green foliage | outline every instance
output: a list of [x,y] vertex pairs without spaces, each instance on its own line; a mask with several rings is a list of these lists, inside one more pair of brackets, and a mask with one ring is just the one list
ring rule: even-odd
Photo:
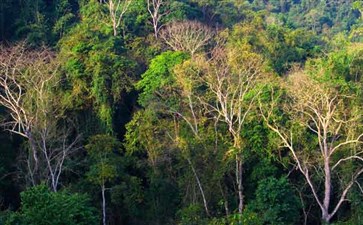
[[132,79],[132,71],[135,66],[134,62],[126,57],[122,45],[122,40],[113,36],[111,27],[107,26],[100,26],[100,23],[108,21],[107,12],[100,4],[94,1],[91,1],[81,8],[82,15],[80,24],[73,28],[60,42],[61,56],[64,60],[64,73],[66,74],[68,83],[64,87],[65,91],[64,102],[74,109],[85,109],[91,105],[94,109],[107,132],[113,132],[113,127],[114,107],[120,100],[123,92],[130,90],[130,83]]
[[51,192],[45,185],[41,185],[29,189],[26,191],[21,193],[21,207],[20,211],[9,216],[5,224],[10,225],[46,225],[50,224],[55,225],[94,225],[98,224],[98,219],[95,215],[95,209],[90,206],[89,200],[86,196],[78,194],[70,194],[64,191],[60,192]]
[[235,214],[235,215],[231,217],[231,225],[242,225],[246,224],[247,225],[260,225],[264,224],[263,221],[262,216],[261,218],[260,214],[254,212],[247,207],[242,214],[243,215],[237,214]]
[[339,32],[343,30],[348,30],[351,25],[355,23],[357,15],[353,13],[352,7],[355,5],[352,0],[340,2],[341,1],[320,1],[302,0],[298,1],[292,0],[276,0],[270,1],[250,0],[249,2],[251,7],[255,10],[265,10],[270,14],[269,19],[278,23],[286,25],[295,28],[306,28],[318,33],[328,34]]
[[271,177],[260,181],[258,187],[256,191],[256,199],[251,204],[251,209],[259,215],[263,222],[263,224],[280,225],[286,225],[290,224],[293,225],[297,221],[299,213],[299,202],[291,187],[286,179],[282,178],[278,179]]
[[130,39],[130,42],[135,36],[140,36],[148,30],[147,28],[149,25],[148,20],[149,16],[149,12],[147,10],[147,6],[146,1],[142,0],[133,0],[132,4],[130,5],[128,10],[126,11],[122,21],[122,30],[123,28],[125,35],[126,33],[125,39]]
[[21,13],[19,18],[16,24],[17,27],[16,32],[17,37],[26,37],[30,43],[41,44],[49,41],[49,26],[50,24],[46,22],[46,17],[45,13],[47,12],[47,6],[43,0],[37,0],[35,1],[25,0],[21,9]]
[[229,38],[231,45],[244,45],[249,44],[252,50],[261,54],[264,56],[265,60],[269,62],[269,66],[276,72],[281,75],[288,71],[297,64],[302,64],[310,57],[314,57],[320,54],[319,38],[312,32],[302,29],[291,29],[275,24],[268,25],[263,20],[263,14],[254,14],[252,18],[250,18],[251,21],[238,24],[234,26]]
[[73,0],[59,0],[50,2],[43,0],[24,0],[12,5],[18,7],[18,15],[12,15],[17,18],[14,24],[8,23],[14,27],[16,38],[26,38],[29,43],[34,45],[49,44],[53,44],[71,28],[77,20],[76,15],[76,11],[78,7],[77,1]]
[[53,35],[56,39],[57,40],[63,37],[67,32],[71,30],[77,20],[77,16],[76,16],[78,5],[75,0],[58,0],[54,8],[55,20],[54,24],[52,28],[52,33]]
[[179,221],[178,225],[206,225],[208,224],[206,219],[204,217],[203,219],[203,214],[204,210],[202,206],[197,204],[192,204],[178,211],[178,216],[180,219],[180,223]]
[[271,62],[271,64],[277,73],[281,74],[288,71],[294,63],[304,62],[308,57],[314,57],[319,50],[319,47],[317,47],[318,40],[313,34],[302,29],[292,30],[286,29],[282,27],[274,26],[269,26],[267,29],[268,44],[267,49],[266,56]]
[[[123,17],[116,38],[114,35],[107,1],[93,0],[0,0],[0,40],[4,43],[26,39],[35,50],[44,44],[50,46],[61,66],[55,82],[57,87],[49,93],[49,102],[42,104],[57,104],[62,112],[57,116],[50,113],[42,117],[36,103],[38,97],[32,87],[22,94],[29,100],[27,105],[37,118],[57,118],[54,126],[56,130],[70,124],[79,128],[69,133],[69,139],[80,133],[87,142],[82,144],[84,148],[65,161],[61,186],[91,194],[90,202],[85,196],[63,192],[53,193],[43,186],[38,186],[23,192],[19,201],[19,190],[29,186],[27,171],[18,172],[20,161],[34,163],[31,152],[20,152],[23,141],[5,133],[0,133],[0,199],[1,205],[0,224],[18,225],[47,224],[99,224],[91,203],[99,209],[101,185],[106,192],[107,212],[110,224],[138,224],[223,225],[302,224],[302,210],[290,185],[298,186],[300,190],[306,190],[304,179],[293,171],[290,175],[291,180],[272,178],[285,176],[291,168],[291,155],[288,149],[281,148],[281,138],[264,124],[260,113],[277,104],[268,120],[292,132],[293,143],[299,155],[312,164],[319,160],[318,138],[298,120],[301,116],[286,110],[295,101],[285,81],[302,68],[308,77],[320,87],[335,91],[349,97],[339,102],[342,114],[359,116],[362,108],[363,45],[362,1],[264,0],[166,0],[160,11],[162,15],[159,22],[162,27],[173,21],[193,20],[202,22],[215,30],[217,35],[208,43],[206,49],[213,50],[216,45],[223,59],[213,64],[213,53],[200,51],[193,57],[181,52],[166,51],[163,41],[154,37],[146,0],[133,0]],[[234,96],[215,95],[205,80],[218,86],[219,79],[230,79],[230,91],[239,78],[235,75],[244,69],[263,70],[264,74],[258,87],[246,93],[245,101],[256,99],[238,137],[239,148],[234,148],[229,127],[217,112],[223,106],[214,102],[221,98]],[[363,206],[359,187],[354,186],[348,197],[332,221],[336,224],[361,224]],[[242,214],[237,213],[236,178],[236,154],[243,162],[243,194],[246,205]],[[309,224],[320,224],[319,209],[310,193],[301,193]],[[332,178],[335,185],[351,177],[351,173],[360,163],[343,161]],[[362,147],[358,145],[353,148],[345,148],[330,158],[335,162],[351,151],[362,152]],[[197,176],[203,189],[210,215],[206,215]],[[337,202],[339,188],[334,187],[331,202]],[[362,121],[357,121],[357,129],[348,129],[347,137],[360,129]],[[262,59],[259,68],[250,69],[255,59]],[[0,108],[1,119],[13,116]],[[310,179],[318,183],[321,174],[312,174]],[[336,137],[338,142],[345,140],[345,135]],[[216,72],[221,76],[217,79],[210,79]],[[320,183],[316,186],[320,197],[321,188]],[[41,109],[51,113],[50,106]],[[51,71],[44,71],[44,79]],[[242,100],[236,97],[235,104]],[[42,167],[46,164],[39,158]],[[48,146],[51,153],[54,146]],[[34,79],[26,76],[24,80]],[[230,112],[235,115],[241,112]]]
[[339,216],[339,221],[332,224],[337,225],[353,225],[362,223],[363,207],[362,195],[361,191],[357,185],[352,191],[350,194],[349,198],[353,200],[350,204],[351,209],[350,213],[345,212],[340,215]]
[[151,99],[152,99],[156,92],[161,91],[164,86],[172,84],[175,81],[173,77],[173,70],[175,66],[181,63],[185,60],[188,59],[188,55],[184,53],[180,52],[175,52],[167,51],[158,56],[155,57],[151,62],[148,70],[142,75],[142,79],[136,84],[136,88],[142,91],[139,97],[139,102],[142,106],[146,106]]
[[115,155],[119,150],[120,145],[118,141],[114,137],[107,135],[96,135],[91,137],[88,143],[85,147],[92,161],[94,161],[88,174],[88,178],[92,183],[100,185],[105,185],[105,183],[114,180],[117,174],[116,171],[116,165],[112,162]]
[[[348,82],[359,82],[362,76],[362,71],[363,49],[360,44],[350,43],[340,44],[340,46],[336,51],[332,51],[323,58],[315,59],[308,60],[307,64],[307,68],[310,74],[316,78],[322,80],[326,83],[330,82],[342,86],[349,86]],[[324,72],[324,74],[319,73],[319,70]]]
[[123,212],[122,216],[126,217],[128,216],[132,218],[142,218],[144,215],[144,208],[141,206],[144,202],[145,196],[144,189],[142,185],[142,181],[140,178],[133,176],[129,176],[127,177],[123,177],[123,181],[119,184],[112,187],[111,198],[111,202],[115,205],[121,207]]

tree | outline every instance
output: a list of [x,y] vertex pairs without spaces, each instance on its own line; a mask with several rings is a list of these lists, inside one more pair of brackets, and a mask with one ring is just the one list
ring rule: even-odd
[[181,22],[173,22],[164,27],[161,31],[160,34],[161,39],[163,39],[165,43],[175,51],[183,51],[188,52],[192,56],[201,48],[207,45],[213,37],[213,33],[211,29],[199,22],[195,21],[183,21]]
[[226,124],[229,132],[232,137],[233,146],[229,154],[234,155],[236,164],[236,180],[238,192],[239,205],[238,208],[240,214],[244,206],[243,185],[243,158],[241,152],[243,148],[243,141],[241,137],[241,131],[248,115],[251,111],[259,91],[256,89],[258,85],[258,80],[262,78],[263,74],[262,68],[263,60],[256,54],[249,52],[245,49],[238,49],[245,53],[241,57],[236,49],[216,49],[208,67],[206,68],[205,79],[206,84],[210,90],[214,102],[211,105],[210,101],[203,101],[208,109],[213,115],[217,123],[222,122]]
[[91,205],[87,196],[79,194],[71,194],[64,191],[55,193],[50,191],[45,185],[40,185],[31,188],[21,193],[21,208],[19,212],[11,214],[5,223],[8,225],[45,225],[49,224],[56,225],[97,225],[97,216],[95,216],[95,210]]
[[113,35],[116,36],[117,36],[117,30],[121,24],[122,19],[129,7],[132,2],[132,0],[107,0],[107,4],[109,11],[109,12],[111,19],[113,30]]
[[158,35],[162,25],[159,24],[163,21],[160,20],[165,16],[169,14],[169,12],[167,9],[168,4],[170,4],[170,0],[147,0],[147,8],[149,13],[151,17],[154,34],[155,38],[158,38]]
[[60,37],[61,38],[76,24],[77,20],[77,11],[78,5],[75,1],[71,0],[59,0],[54,3],[54,11],[48,14],[52,16],[52,20],[54,17],[54,24],[52,24],[52,33],[54,37],[55,41],[59,41]]
[[[142,79],[136,84],[136,88],[141,91],[139,98],[139,102],[142,106],[147,107],[155,97],[156,94],[159,97],[164,95],[163,90],[174,81],[173,77],[169,74],[173,74],[173,69],[176,65],[181,63],[190,57],[187,54],[182,52],[174,52],[168,51],[159,55],[152,59],[148,70],[142,75]],[[166,91],[165,94],[169,94]]]
[[[328,224],[333,217],[341,207],[343,203],[347,201],[349,192],[358,179],[359,175],[363,173],[363,168],[361,164],[363,160],[362,153],[357,147],[362,143],[363,134],[361,130],[360,117],[357,104],[359,97],[356,93],[346,93],[350,88],[345,82],[340,80],[327,82],[324,74],[308,75],[303,72],[299,71],[289,75],[286,85],[286,89],[288,96],[284,102],[284,109],[290,118],[292,123],[280,120],[272,113],[278,109],[277,102],[281,100],[274,98],[268,108],[263,110],[261,105],[262,115],[268,126],[280,139],[284,147],[289,150],[296,165],[296,167],[304,177],[321,211],[321,219]],[[343,165],[349,162],[351,162],[351,166],[349,174],[342,175]],[[319,180],[315,181],[316,176],[322,177],[323,185],[323,198],[319,193]],[[340,181],[338,186],[333,180],[334,177],[338,177]],[[332,201],[332,196],[337,196],[336,203]],[[310,140],[310,143],[304,143],[304,139]]]
[[252,110],[260,91],[260,82],[265,76],[263,68],[264,63],[262,57],[250,50],[250,46],[246,45],[241,45],[232,47],[218,46],[212,52],[210,58],[202,56],[192,58],[189,67],[184,63],[184,68],[178,68],[177,75],[187,89],[191,100],[191,97],[203,105],[205,109],[204,113],[208,115],[217,124],[225,124],[228,129],[228,133],[231,137],[232,147],[226,154],[230,157],[235,157],[235,174],[239,203],[238,209],[241,214],[244,206],[243,185],[243,139],[241,134],[242,128],[246,121],[247,117]]
[[31,183],[34,185],[38,184],[41,180],[45,180],[49,181],[53,191],[57,191],[59,184],[59,180],[64,168],[64,162],[77,148],[77,143],[80,137],[77,134],[74,139],[70,138],[69,128],[60,126],[63,112],[63,107],[59,102],[55,94],[56,88],[60,81],[57,75],[59,65],[53,52],[44,47],[38,50],[31,50],[26,47],[24,42],[10,47],[0,46],[0,104],[8,110],[9,116],[2,123],[6,130],[26,138],[29,144],[29,152],[33,157],[27,157],[27,166]]
[[100,186],[101,188],[102,199],[102,203],[103,225],[106,225],[106,198],[105,193],[107,189],[106,187],[107,183],[111,181],[115,178],[117,174],[115,165],[111,161],[114,156],[114,152],[118,151],[119,144],[117,140],[111,136],[105,135],[96,135],[91,137],[88,144],[86,146],[87,151],[90,157],[94,162],[90,169],[88,173],[88,178],[91,182]]
[[[199,136],[198,130],[194,127],[198,126],[195,115],[195,109],[191,100],[191,98],[187,98],[187,106],[193,116],[193,121],[188,119],[186,115],[180,111],[175,109],[177,104],[182,105],[184,99],[175,100],[175,96],[167,96],[176,90],[173,85],[175,77],[172,76],[174,67],[190,57],[188,55],[182,52],[166,52],[154,58],[149,68],[142,76],[143,78],[137,85],[137,89],[142,89],[143,91],[140,95],[139,101],[143,106],[147,107],[159,101],[155,99],[161,98],[161,105],[157,106],[160,109],[152,109],[158,112],[166,109],[164,113],[171,117],[174,117],[173,121],[174,127],[172,134],[176,135],[172,138],[175,140],[173,144],[182,151],[186,151],[182,139],[179,134],[180,130],[176,127],[178,127],[175,116],[181,116],[188,124],[195,136]],[[208,216],[209,212],[205,195],[200,179],[194,166],[189,156],[183,155],[186,159],[191,168],[193,174],[195,178],[202,197],[205,210]],[[148,154],[153,162],[153,154]],[[164,101],[168,97],[172,101]],[[148,136],[143,138],[147,140]],[[151,146],[147,146],[147,148],[151,148]],[[155,94],[158,96],[155,98]],[[173,89],[173,91],[169,90]],[[144,114],[145,118],[146,114]]]
[[251,203],[251,207],[253,211],[257,213],[257,215],[261,215],[262,221],[264,221],[263,225],[264,224],[284,225],[291,224],[296,224],[297,218],[298,218],[299,208],[298,200],[287,180],[284,178],[277,179],[273,177],[268,178],[260,181],[257,188],[256,193],[256,199]]
[[115,110],[124,95],[123,94],[131,88],[131,83],[136,63],[130,58],[126,56],[124,45],[120,37],[113,37],[113,31],[110,26],[100,26],[100,22],[108,24],[109,19],[104,6],[94,1],[90,1],[82,6],[80,23],[68,32],[69,33],[61,39],[59,44],[61,49],[59,57],[62,61],[62,72],[66,78],[63,86],[63,98],[69,109],[76,110],[82,110],[83,112],[92,111],[97,122],[97,126],[104,132],[114,133],[114,124]]

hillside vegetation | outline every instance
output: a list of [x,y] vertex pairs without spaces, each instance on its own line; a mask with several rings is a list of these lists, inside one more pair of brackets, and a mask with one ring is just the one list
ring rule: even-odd
[[317,225],[321,224],[350,225],[363,225],[363,1],[350,0],[55,0],[0,0],[0,224],[11,225],[232,225]]

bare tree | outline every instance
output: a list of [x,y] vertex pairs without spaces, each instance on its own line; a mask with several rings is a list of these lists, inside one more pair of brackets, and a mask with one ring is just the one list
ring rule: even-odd
[[60,177],[64,169],[64,164],[65,160],[67,160],[69,156],[80,148],[78,145],[81,137],[80,135],[76,135],[76,137],[70,140],[70,129],[61,131],[54,122],[49,122],[46,127],[39,131],[39,136],[36,140],[39,150],[41,154],[42,164],[46,164],[42,168],[47,168],[43,176],[51,186],[52,190],[56,192],[59,186]]
[[121,24],[122,19],[129,7],[132,2],[132,0],[109,0],[107,1],[106,1],[111,19],[113,30],[113,35],[116,36],[118,35],[117,31]]
[[[255,102],[259,93],[259,82],[265,74],[262,69],[263,61],[259,55],[252,53],[246,49],[234,49],[219,46],[212,51],[210,59],[204,56],[197,56],[192,59],[192,65],[184,71],[175,73],[180,76],[185,76],[183,83],[187,87],[196,86],[189,91],[189,106],[192,112],[194,111],[192,97],[197,102],[204,107],[204,111],[205,115],[210,115],[216,124],[225,123],[232,138],[232,148],[227,154],[235,158],[236,167],[235,171],[239,204],[238,210],[241,214],[244,206],[243,187],[243,159],[242,154],[243,142],[241,134],[242,127],[245,123],[248,115],[252,110]],[[192,119],[188,120],[193,132],[197,133],[198,127],[194,125],[193,120],[196,120],[194,114],[192,114]],[[188,70],[192,72],[188,76]],[[202,92],[199,90],[207,90]]]
[[0,104],[8,110],[9,115],[2,123],[6,130],[19,135],[27,139],[29,144],[29,150],[32,156],[27,159],[27,165],[30,178],[32,185],[36,185],[41,180],[47,180],[54,191],[56,191],[59,183],[59,179],[63,169],[64,161],[70,153],[74,150],[79,137],[70,141],[67,132],[60,132],[58,128],[62,113],[62,108],[58,103],[55,97],[54,90],[58,84],[59,80],[56,74],[59,66],[52,51],[44,47],[39,50],[35,50],[27,49],[24,42],[10,47],[0,46]]
[[169,10],[165,9],[167,5],[168,5],[170,0],[146,0],[147,2],[147,8],[150,15],[151,16],[152,24],[154,30],[154,34],[155,38],[159,38],[158,37],[159,32],[162,27],[161,23],[161,19],[168,14],[169,14]]
[[[359,132],[359,126],[360,115],[352,105],[347,106],[355,101],[356,96],[347,96],[339,92],[337,88],[317,81],[302,72],[296,72],[290,75],[286,86],[290,99],[284,104],[284,108],[290,117],[295,126],[280,125],[274,118],[273,111],[279,107],[277,98],[272,99],[271,103],[264,110],[261,102],[261,113],[269,128],[278,135],[282,142],[283,146],[290,150],[292,157],[296,164],[297,169],[301,172],[310,188],[317,204],[319,205],[321,212],[321,217],[324,222],[329,223],[332,218],[347,199],[347,195],[359,176],[363,171],[363,167],[361,163],[363,160],[363,151],[357,151],[356,145],[362,143],[363,133]],[[297,129],[302,132],[307,131],[315,135],[317,142],[316,150],[304,148],[304,143],[299,142],[296,136]],[[344,163],[354,161],[358,161],[353,172],[348,177],[340,175],[339,167]],[[319,196],[319,184],[312,179],[313,176],[318,174],[323,180],[323,195]],[[332,179],[333,175],[337,176],[340,181],[340,187],[333,187]],[[337,197],[337,201],[334,205],[331,199],[333,195]],[[336,193],[333,194],[334,189]]]
[[[216,48],[212,54],[212,59],[207,66],[204,80],[212,94],[214,102],[204,101],[205,105],[210,112],[214,114],[214,119],[218,122],[223,122],[228,126],[228,130],[232,137],[233,147],[230,153],[235,156],[236,170],[236,180],[238,191],[239,206],[238,208],[241,214],[244,206],[243,185],[243,160],[242,153],[243,141],[241,137],[241,133],[242,127],[245,123],[248,115],[251,111],[254,105],[256,98],[259,94],[258,85],[259,81],[264,75],[262,68],[263,62],[261,58],[256,54],[245,52],[241,53],[236,49],[232,49]],[[255,92],[252,98],[250,95],[253,90]]]
[[173,22],[169,24],[162,29],[160,33],[160,37],[164,40],[164,42],[168,45],[175,51],[184,51],[188,52],[193,56],[199,49],[208,44],[208,42],[212,39],[214,35],[212,30],[208,27],[199,22],[195,21],[183,21],[181,22]]

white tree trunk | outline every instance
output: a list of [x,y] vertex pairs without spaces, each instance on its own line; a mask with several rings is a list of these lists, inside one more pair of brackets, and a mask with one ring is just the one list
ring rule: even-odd
[[242,168],[243,170],[242,160],[237,155],[236,160],[236,176],[238,192],[238,197],[239,201],[238,210],[240,214],[242,214],[244,205],[243,187],[243,173]]
[[101,187],[102,197],[102,215],[103,213],[102,224],[105,225],[106,225],[106,205],[105,192],[106,188],[105,190],[105,186],[103,183]]
[[207,216],[211,216],[210,215],[207,202],[205,195],[204,190],[196,171],[190,159],[188,157],[187,160],[190,165],[196,180],[200,191],[202,196],[204,206]]

